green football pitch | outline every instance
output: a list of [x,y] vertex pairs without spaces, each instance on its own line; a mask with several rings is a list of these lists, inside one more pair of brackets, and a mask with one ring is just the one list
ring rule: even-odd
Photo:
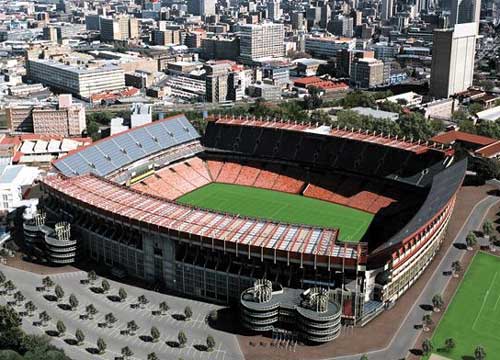
[[[478,253],[469,267],[459,288],[434,334],[432,341],[435,353],[454,360],[473,359],[475,347],[482,344],[487,354],[487,359],[500,359],[500,258],[484,253]],[[442,351],[446,338],[454,338],[456,345],[452,351]]]
[[177,199],[178,203],[188,204],[208,209],[216,210],[244,216],[256,217],[289,223],[302,224],[317,226],[336,228],[340,229],[339,239],[348,242],[357,242],[361,240],[373,218],[372,214],[344,206],[328,202],[297,195],[270,190],[231,184],[212,183],[193,191]]

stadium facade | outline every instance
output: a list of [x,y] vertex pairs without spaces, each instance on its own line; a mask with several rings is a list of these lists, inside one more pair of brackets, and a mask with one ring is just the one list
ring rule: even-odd
[[[41,183],[44,194],[39,211],[70,224],[79,241],[78,252],[110,267],[121,267],[130,275],[186,295],[223,303],[239,302],[248,315],[260,308],[249,297],[256,288],[255,280],[266,279],[281,286],[288,295],[273,293],[272,305],[295,296],[305,300],[310,292],[321,293],[322,289],[328,289],[330,326],[335,330],[337,307],[343,323],[362,325],[395,302],[418,278],[438,251],[466,170],[466,160],[456,162],[451,149],[427,143],[415,142],[387,135],[289,122],[265,121],[253,118],[232,118],[220,117],[211,119],[202,139],[184,116],[180,115],[139,127],[96,142],[54,162],[55,175],[47,176]],[[373,220],[360,241],[340,241],[340,229],[286,223],[219,212],[181,204],[175,200],[185,194],[212,182],[217,182],[259,187],[310,197],[366,211],[374,215]],[[289,317],[300,319],[301,313],[315,319],[310,309],[284,307]],[[335,331],[324,329],[327,341],[335,337]],[[246,318],[246,326],[257,330],[251,316]]]

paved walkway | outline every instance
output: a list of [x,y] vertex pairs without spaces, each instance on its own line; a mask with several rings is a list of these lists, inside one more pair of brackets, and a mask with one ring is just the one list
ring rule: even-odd
[[[451,277],[442,275],[444,271],[450,271],[453,261],[462,259],[466,250],[461,249],[452,245],[447,249],[440,249],[447,252],[434,272],[431,278],[410,310],[393,338],[387,347],[383,349],[367,353],[369,360],[396,360],[405,359],[410,349],[420,346],[416,342],[421,330],[416,330],[414,326],[421,323],[421,320],[426,311],[419,306],[425,304],[431,304],[431,300],[434,295],[438,293],[443,293]],[[500,199],[494,196],[487,196],[474,207],[466,222],[455,238],[454,244],[460,243],[465,245],[465,237],[471,231],[480,229],[483,221],[490,208],[496,204]],[[359,360],[362,354],[353,355],[331,358],[337,360]]]
[[[67,303],[70,293],[75,294],[80,303],[76,311],[62,310],[56,302],[47,301],[44,297],[45,293],[37,292],[35,288],[41,285],[42,276],[9,267],[1,264],[0,268],[8,279],[12,280],[25,297],[26,301],[31,300],[37,308],[34,316],[23,318],[23,327],[28,333],[41,334],[48,330],[56,330],[55,323],[61,319],[67,327],[66,336],[53,338],[53,344],[64,349],[73,360],[102,359],[113,359],[120,356],[120,350],[127,345],[134,353],[133,359],[145,360],[150,352],[155,352],[160,359],[189,359],[212,360],[243,359],[236,336],[212,329],[204,321],[210,310],[221,308],[212,304],[165,295],[108,280],[111,285],[111,289],[108,294],[96,294],[91,291],[89,285],[80,285],[80,280],[86,278],[86,274],[80,271],[55,275],[50,277],[64,289],[65,295],[61,303]],[[93,355],[85,349],[96,348],[96,341],[100,336],[107,342],[107,352],[103,355]],[[186,333],[188,341],[185,347],[181,349],[166,345],[167,341],[175,342],[180,329]],[[69,345],[63,340],[74,339],[74,333],[77,328],[82,330],[86,337],[84,346]],[[161,335],[160,341],[153,343],[140,340],[141,335],[149,336],[152,325],[157,327]],[[132,320],[136,321],[140,328],[134,336],[120,335],[120,330],[126,329],[126,323]],[[85,313],[85,307],[92,302],[99,312],[92,320],[81,320],[79,315]],[[211,352],[197,350],[195,345],[205,345],[207,335],[212,335],[216,342],[216,349]],[[97,323],[103,322],[106,313],[113,313],[118,320],[112,328],[98,328]],[[38,314],[45,310],[52,318],[49,324],[43,327],[33,327],[33,321],[38,321]],[[119,287],[123,287],[129,293],[125,302],[113,302],[106,297],[117,294]],[[193,311],[193,318],[189,321],[175,320],[172,315],[183,313],[184,308],[189,305]],[[150,302],[144,309],[131,309],[130,304],[135,303],[138,296],[144,294]],[[170,308],[167,315],[160,316],[152,316],[151,312],[158,309],[158,304],[162,301],[166,301]],[[11,296],[1,296],[0,303],[12,300]],[[24,310],[23,303],[19,309]],[[100,284],[101,277],[96,284]]]

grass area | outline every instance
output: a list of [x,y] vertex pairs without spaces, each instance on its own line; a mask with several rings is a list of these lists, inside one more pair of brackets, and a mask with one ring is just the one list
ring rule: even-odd
[[[454,360],[473,359],[476,346],[481,345],[485,348],[488,359],[500,359],[500,258],[484,253],[478,253],[474,258],[457,292],[437,328],[432,339],[435,353]],[[449,352],[438,350],[444,347],[444,343],[447,338],[453,338],[456,344],[455,348]]]
[[339,240],[351,242],[357,242],[361,240],[373,218],[372,214],[340,205],[302,196],[270,190],[231,184],[212,183],[195,190],[179,198],[178,202],[245,216],[265,218],[277,221],[335,228],[340,229]]

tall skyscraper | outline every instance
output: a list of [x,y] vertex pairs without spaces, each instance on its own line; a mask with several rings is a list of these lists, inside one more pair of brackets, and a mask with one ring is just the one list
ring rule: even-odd
[[464,24],[456,24],[454,29],[440,29],[434,30],[433,39],[431,76],[430,90],[432,95],[438,97],[447,98],[457,93],[465,91],[472,85],[473,81],[474,63],[477,27],[477,23],[468,23]]
[[452,0],[451,15],[450,21],[450,25],[475,22],[477,24],[476,27],[478,28],[480,20],[480,16],[481,0]]
[[280,1],[278,0],[271,0],[267,2],[267,6],[268,18],[272,20],[277,20],[281,18],[281,12]]
[[381,19],[384,20],[388,20],[392,17],[393,13],[394,4],[394,0],[382,0],[382,6]]
[[243,63],[251,63],[257,59],[271,57],[280,57],[284,56],[284,28],[283,24],[277,24],[269,22],[259,24],[246,24],[241,26],[240,31],[240,58]]
[[119,16],[115,18],[106,18],[102,17],[100,18],[101,40],[106,41],[126,41],[132,39],[137,39],[139,36],[139,29],[138,20],[134,18],[126,16]]
[[206,75],[206,102],[216,103],[223,102],[227,100],[228,90],[228,80],[229,72],[231,65],[227,63],[223,62],[224,63],[213,63],[205,65]]
[[206,16],[215,15],[216,11],[215,0],[190,0],[188,3],[188,10],[191,14],[199,16]]

